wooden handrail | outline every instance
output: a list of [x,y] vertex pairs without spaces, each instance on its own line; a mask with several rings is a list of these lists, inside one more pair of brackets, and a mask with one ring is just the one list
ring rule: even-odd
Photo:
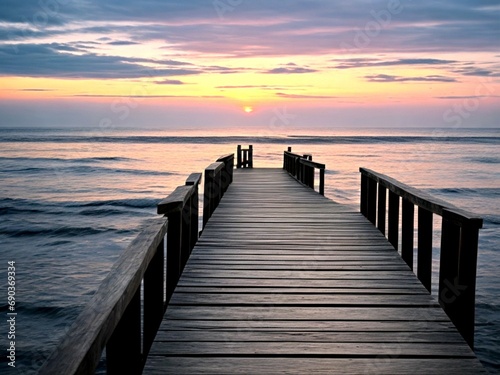
[[312,161],[312,155],[310,154],[299,155],[291,152],[291,147],[288,147],[288,151],[284,151],[283,168],[292,176],[302,183],[308,186],[314,190],[315,174],[315,169],[319,169],[319,193],[324,196],[324,186],[325,164],[317,163]]
[[[168,216],[153,220],[139,234],[121,255],[56,349],[40,369],[38,374],[47,375],[89,374],[94,372],[106,347],[107,374],[140,374],[170,298],[190,253],[198,238],[198,185],[201,180],[201,174],[195,173],[186,178],[186,186],[180,186],[158,205],[158,213]],[[167,242],[166,253],[167,259],[165,280],[165,235]]]
[[[430,293],[432,281],[432,244],[433,214],[441,215],[442,221],[438,298],[441,305],[472,349],[474,342],[475,299],[478,241],[479,230],[483,224],[482,218],[398,181],[390,177],[365,168],[360,168],[361,183],[360,209],[362,214],[370,220],[385,236],[386,211],[388,211],[388,229],[387,234],[389,241],[397,250],[399,246],[399,219],[400,197],[402,198],[401,233],[401,256],[413,270],[414,244],[414,219],[415,205],[418,209],[417,244],[417,276]],[[388,190],[388,209],[386,203]]]

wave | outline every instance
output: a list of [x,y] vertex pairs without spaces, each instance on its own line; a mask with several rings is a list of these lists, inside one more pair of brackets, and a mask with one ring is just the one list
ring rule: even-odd
[[33,174],[39,174],[56,173],[59,175],[66,173],[83,175],[100,173],[103,174],[124,174],[137,175],[160,176],[168,176],[175,175],[175,173],[162,171],[145,170],[137,169],[122,169],[81,165],[77,166],[58,166],[13,168],[3,168],[3,173]]
[[158,204],[159,200],[157,199],[141,198],[143,199],[132,199],[112,200],[94,201],[90,202],[69,204],[68,207],[93,207],[112,206],[132,208],[150,208],[154,207]]
[[484,156],[486,157],[477,157],[466,159],[469,161],[485,164],[496,164],[500,163],[500,157],[488,157]]
[[171,144],[175,143],[188,144],[216,144],[261,143],[297,144],[301,143],[316,144],[374,144],[397,143],[448,143],[473,144],[477,143],[484,144],[500,144],[500,137],[494,136],[310,136],[306,135],[272,136],[268,137],[264,136],[183,136],[49,136],[40,135],[36,136],[17,135],[0,137],[0,142],[4,143],[8,142],[51,143],[116,143],[139,144]]
[[427,189],[431,194],[435,193],[449,195],[461,195],[476,196],[495,197],[500,196],[500,188],[453,188],[447,187],[449,188]]
[[5,235],[13,238],[41,236],[60,237],[77,237],[107,233],[113,233],[121,235],[130,235],[133,231],[122,229],[107,228],[87,227],[78,227],[64,226],[66,227],[48,228],[0,228],[0,235]]
[[0,161],[14,161],[19,162],[17,161],[36,162],[55,162],[53,161],[60,162],[68,163],[83,162],[90,162],[117,161],[125,162],[132,161],[137,161],[138,159],[129,158],[125,157],[98,157],[76,158],[43,158],[21,157],[0,157]]
[[154,209],[160,200],[149,198],[126,199],[106,200],[100,201],[68,202],[47,202],[35,200],[24,199],[2,198],[0,201],[0,215],[11,215],[34,214],[54,215],[75,214],[86,216],[110,216],[120,214],[130,214],[130,212],[123,209]]

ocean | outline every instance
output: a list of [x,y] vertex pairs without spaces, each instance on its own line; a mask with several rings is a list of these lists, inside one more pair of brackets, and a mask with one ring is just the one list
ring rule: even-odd
[[[359,207],[359,167],[365,167],[390,176],[484,217],[484,227],[480,232],[477,287],[475,351],[483,364],[493,373],[500,373],[500,212],[500,129],[338,129],[277,134],[267,131],[228,136],[236,131],[175,131],[116,129],[0,129],[0,284],[1,288],[0,313],[5,317],[8,311],[7,288],[8,261],[16,262],[16,370],[8,368],[6,356],[8,325],[4,318],[0,328],[0,341],[3,353],[0,359],[1,374],[34,374],[90,298],[121,252],[155,214],[156,204],[193,172],[200,172],[218,157],[236,150],[237,144],[254,144],[254,167],[281,167],[283,151],[290,145],[296,153],[312,153],[315,160],[326,164],[325,195],[340,203]],[[438,233],[434,238],[434,260],[438,259]]]

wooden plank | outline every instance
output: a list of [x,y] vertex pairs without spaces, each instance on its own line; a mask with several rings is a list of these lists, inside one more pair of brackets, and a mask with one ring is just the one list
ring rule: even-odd
[[178,356],[258,356],[314,357],[347,358],[361,358],[393,355],[396,351],[400,357],[406,358],[410,357],[425,358],[475,358],[474,354],[468,346],[462,344],[440,343],[406,343],[402,337],[401,342],[391,343],[357,343],[348,342],[344,343],[330,342],[319,343],[315,342],[253,342],[239,341],[229,342],[225,341],[219,342],[215,345],[210,342],[166,342],[156,341],[151,351],[151,355]]
[[244,320],[182,320],[164,319],[160,328],[160,332],[187,331],[210,332],[223,331],[228,332],[232,331],[249,332],[339,332],[347,333],[352,332],[372,333],[377,332],[381,333],[404,332],[430,332],[449,333],[454,332],[454,334],[459,335],[451,321],[358,321],[326,320],[322,321],[308,320],[301,321],[291,320],[258,320],[254,319]]
[[204,358],[174,357],[159,356],[151,358],[146,369],[145,373],[153,375],[165,375],[164,368],[171,369],[171,373],[181,375],[189,374],[240,375],[285,374],[294,374],[301,375],[305,372],[312,374],[336,375],[353,374],[399,374],[403,375],[426,374],[466,374],[487,373],[477,359],[429,359],[421,358],[415,359],[398,357],[395,353],[391,355],[374,358],[359,358],[355,360],[347,358],[319,358],[259,357],[255,358],[227,357]]
[[281,306],[307,306],[326,307],[330,306],[339,307],[363,306],[378,307],[438,307],[439,305],[435,300],[428,295],[372,295],[370,294],[360,295],[298,294],[267,293],[267,294],[242,293],[238,294],[205,293],[201,294],[195,293],[184,293],[176,292],[170,302],[169,306],[179,305],[188,306],[214,306],[218,305],[237,306],[260,306],[264,305]]

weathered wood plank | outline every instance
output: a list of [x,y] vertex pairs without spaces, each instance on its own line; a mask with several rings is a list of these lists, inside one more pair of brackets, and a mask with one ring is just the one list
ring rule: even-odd
[[171,373],[181,375],[193,374],[236,375],[287,374],[303,375],[305,369],[307,373],[316,374],[332,375],[357,374],[399,374],[403,375],[426,374],[473,374],[486,373],[477,359],[430,359],[420,358],[416,359],[406,358],[399,358],[394,352],[392,355],[373,358],[359,358],[355,360],[347,358],[298,358],[280,357],[276,358],[262,357],[253,358],[229,357],[204,358],[170,357],[159,356],[151,358],[148,364],[147,373],[153,375],[165,375],[164,369],[171,369]]

